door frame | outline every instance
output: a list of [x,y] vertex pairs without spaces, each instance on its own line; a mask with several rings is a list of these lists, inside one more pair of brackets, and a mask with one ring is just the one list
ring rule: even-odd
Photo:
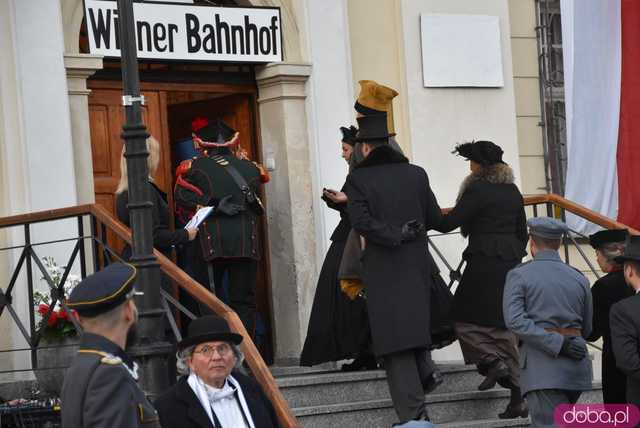
[[[140,81],[140,91],[155,91],[159,92],[162,129],[161,147],[170,147],[168,115],[167,92],[189,92],[227,94],[240,94],[249,96],[253,127],[253,131],[256,157],[253,161],[264,164],[260,127],[258,99],[258,90],[256,84],[212,83],[189,83]],[[262,246],[268,309],[270,329],[268,336],[270,343],[270,355],[263,355],[268,364],[273,360],[275,353],[275,337],[274,330],[275,326],[272,289],[271,261],[269,239],[269,232],[266,215],[262,215],[261,220],[264,241]],[[98,78],[88,78],[87,83],[87,89],[106,89],[123,90],[122,80],[109,80]],[[171,162],[171,156],[164,156],[165,171],[172,171],[171,165],[165,165]],[[268,203],[267,196],[263,186],[261,190],[261,198],[266,207]],[[173,209],[173,196],[169,194],[171,206]],[[173,177],[171,177],[170,183],[173,183]],[[173,220],[173,212],[170,216]]]

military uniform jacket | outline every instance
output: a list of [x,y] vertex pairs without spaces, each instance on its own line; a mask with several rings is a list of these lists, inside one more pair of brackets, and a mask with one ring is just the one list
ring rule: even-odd
[[158,414],[137,384],[137,367],[118,345],[101,336],[84,332],[78,353],[65,376],[61,396],[62,428],[132,428],[137,427],[160,428]]
[[617,366],[626,374],[627,378],[626,396],[627,402],[640,406],[640,295],[636,295],[622,300],[611,307],[610,318],[611,336],[614,354]]
[[521,386],[523,395],[532,390],[551,389],[560,389],[580,391],[590,390],[592,386],[592,373],[591,360],[587,357],[578,361],[559,355],[564,338],[560,333],[546,331],[545,328],[572,328],[581,330],[583,340],[590,335],[592,327],[592,299],[588,280],[578,271],[563,262],[556,251],[544,251],[537,254],[534,260],[523,264],[508,272],[504,291],[503,308],[506,326],[522,340],[520,348]]
[[226,196],[232,195],[231,202],[245,207],[244,211],[234,216],[230,217],[222,213],[215,212],[202,223],[198,235],[202,249],[203,258],[208,261],[219,259],[236,259],[240,258],[259,259],[260,255],[258,232],[259,216],[263,213],[257,213],[246,203],[244,194],[230,173],[226,170],[228,166],[233,166],[244,179],[255,194],[259,196],[261,180],[260,171],[251,161],[239,159],[227,150],[220,150],[218,154],[197,157],[192,161],[190,169],[183,176],[184,180],[201,190],[202,195],[185,188],[177,188],[175,195],[175,200],[177,204],[189,210],[195,210],[197,205],[216,207],[220,200]]

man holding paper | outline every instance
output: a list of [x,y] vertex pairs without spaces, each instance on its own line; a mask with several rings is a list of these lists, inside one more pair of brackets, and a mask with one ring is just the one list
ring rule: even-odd
[[[200,221],[198,234],[200,243],[196,252],[195,269],[195,278],[218,295],[238,314],[248,332],[253,335],[255,320],[256,301],[255,295],[257,267],[261,252],[258,236],[259,218],[265,212],[258,196],[262,182],[266,182],[259,168],[252,162],[238,157],[231,152],[238,143],[239,133],[217,118],[193,133],[193,140],[201,149],[201,154],[192,161],[189,169],[181,176],[186,184],[175,189],[175,200],[177,205],[192,212],[198,210],[195,216]],[[225,272],[228,276],[228,291],[222,286]],[[204,207],[213,207],[209,214]]]

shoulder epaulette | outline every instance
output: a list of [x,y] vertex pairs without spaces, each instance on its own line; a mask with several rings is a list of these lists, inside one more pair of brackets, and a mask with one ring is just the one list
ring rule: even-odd
[[113,365],[118,365],[123,363],[121,358],[113,355],[106,352],[92,349],[81,349],[77,352],[85,354],[93,354],[97,355],[101,357],[100,362],[104,364]]

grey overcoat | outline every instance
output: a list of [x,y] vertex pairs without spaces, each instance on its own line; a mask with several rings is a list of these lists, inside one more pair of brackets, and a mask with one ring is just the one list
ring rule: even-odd
[[592,371],[591,360],[587,357],[578,361],[559,355],[563,340],[561,333],[545,331],[545,328],[566,328],[581,329],[582,336],[578,340],[582,341],[590,334],[592,327],[592,298],[589,283],[583,274],[563,262],[557,251],[542,251],[532,260],[513,269],[507,274],[503,302],[503,309],[506,326],[522,340],[520,348],[521,386],[523,395],[532,390],[551,389],[561,389],[579,391],[591,390],[592,386]]

